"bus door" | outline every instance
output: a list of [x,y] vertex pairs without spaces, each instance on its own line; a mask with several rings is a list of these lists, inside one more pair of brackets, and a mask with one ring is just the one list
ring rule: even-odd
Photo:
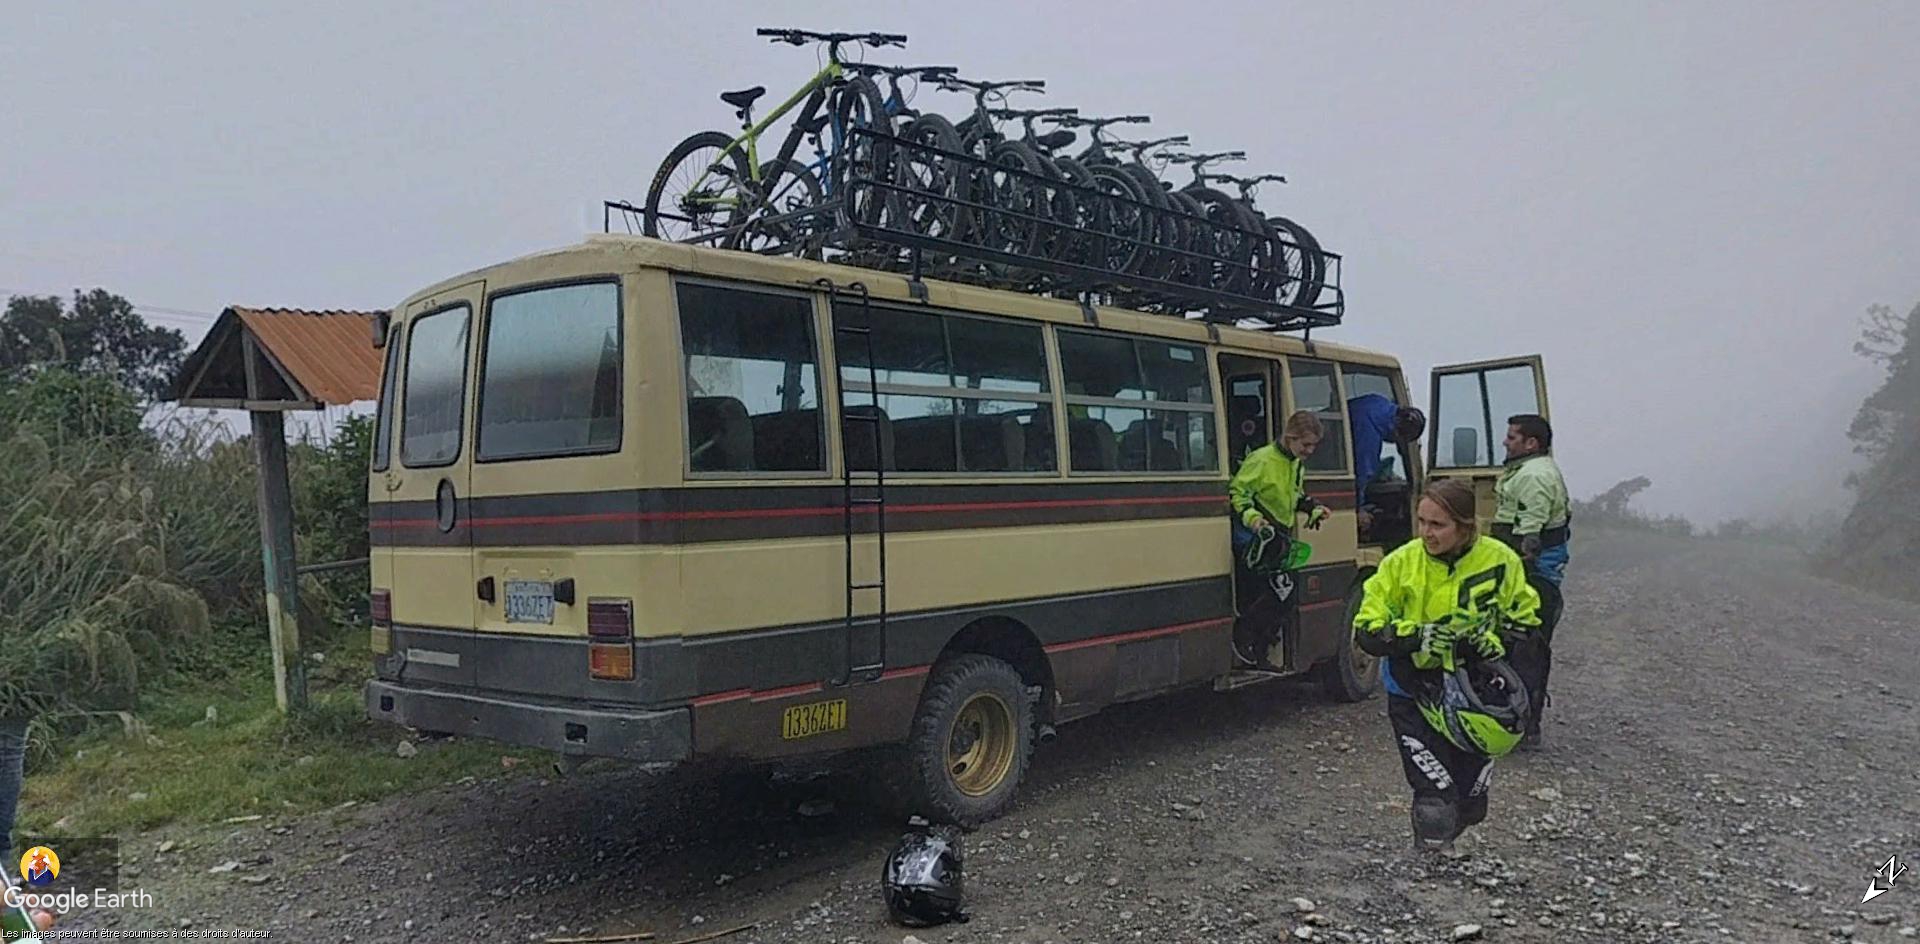
[[390,609],[393,653],[402,659],[402,680],[463,686],[475,683],[471,641],[476,616],[467,494],[472,468],[467,418],[475,330],[485,282],[473,282],[421,300],[406,309],[404,329],[396,334],[404,344],[397,401],[397,436],[389,467],[377,480],[392,508],[385,528],[391,545]]
[[[1226,404],[1229,475],[1236,474],[1247,454],[1272,442],[1277,431],[1275,418],[1284,407],[1280,366],[1277,360],[1221,353],[1219,364]],[[1236,612],[1246,614],[1260,595],[1271,592],[1241,562],[1238,552],[1234,556],[1235,579],[1234,584]]]
[[1476,493],[1476,519],[1485,534],[1495,511],[1494,486],[1504,463],[1504,440],[1508,416],[1534,413],[1550,419],[1543,362],[1539,355],[1528,356],[1437,367],[1431,372],[1431,413],[1427,468],[1432,478],[1462,478],[1471,481]]
[[641,555],[625,549],[639,540],[633,529],[635,461],[623,453],[623,342],[620,284],[612,278],[591,277],[502,290],[488,298],[473,386],[476,391],[471,488],[474,572],[468,586],[477,612],[472,646],[477,684],[487,690],[612,702],[634,700],[636,609],[655,603],[636,594]]
[[1220,357],[1220,370],[1226,401],[1228,455],[1231,459],[1229,473],[1237,471],[1239,464],[1248,453],[1272,441],[1275,433],[1273,416],[1282,406],[1277,394],[1277,361],[1223,353]]

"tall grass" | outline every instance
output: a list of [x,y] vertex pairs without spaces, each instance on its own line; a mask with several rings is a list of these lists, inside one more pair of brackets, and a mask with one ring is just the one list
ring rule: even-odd
[[[52,369],[0,381],[0,717],[33,717],[51,729],[71,729],[77,719],[137,712],[142,692],[172,680],[199,683],[234,672],[263,672],[268,659],[252,445],[219,420],[175,411],[143,419],[141,407],[111,381]],[[298,443],[292,451],[298,546],[305,559],[365,556],[365,461],[368,423],[349,423],[333,441]],[[303,627],[314,646],[323,646],[364,603],[366,572],[358,569],[302,582]]]

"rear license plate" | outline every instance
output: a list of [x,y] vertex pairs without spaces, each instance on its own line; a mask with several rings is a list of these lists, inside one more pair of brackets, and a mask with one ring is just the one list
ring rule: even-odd
[[845,698],[790,707],[784,711],[782,723],[782,738],[788,740],[804,738],[844,729],[847,723],[847,703]]
[[553,585],[550,581],[508,580],[504,582],[504,610],[507,623],[532,623],[551,624],[553,620],[554,602]]

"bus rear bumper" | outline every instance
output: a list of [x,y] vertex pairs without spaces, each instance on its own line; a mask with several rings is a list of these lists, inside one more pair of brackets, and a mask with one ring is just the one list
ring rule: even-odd
[[675,762],[687,760],[693,751],[690,709],[634,710],[572,705],[553,705],[481,694],[400,685],[376,679],[369,682],[364,693],[370,718],[424,730],[483,738],[570,755],[606,756],[641,762]]

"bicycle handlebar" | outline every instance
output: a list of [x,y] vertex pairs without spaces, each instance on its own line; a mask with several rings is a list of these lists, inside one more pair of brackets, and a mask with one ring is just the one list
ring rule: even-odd
[[1077,108],[1069,107],[1039,109],[989,109],[987,113],[994,117],[1006,119],[1018,118],[1027,119],[1060,116],[1069,116],[1077,114]]
[[1235,184],[1241,186],[1254,186],[1261,183],[1270,182],[1286,183],[1287,179],[1283,175],[1275,174],[1265,174],[1252,177],[1245,177],[1228,174],[1209,173],[1201,175],[1206,179]]
[[1191,142],[1188,135],[1182,134],[1141,142],[1124,141],[1115,139],[1112,143],[1117,146],[1140,151],[1172,145],[1185,145]]
[[950,91],[971,90],[977,93],[987,93],[1002,89],[1016,89],[1036,91],[1045,91],[1045,80],[1031,80],[986,81],[964,79],[957,76],[944,76],[938,82],[939,86]]
[[756,30],[756,35],[766,37],[775,42],[783,42],[798,46],[813,42],[840,43],[855,42],[878,48],[891,45],[906,46],[907,35],[874,32],[864,33],[824,33],[795,29],[761,28]]
[[924,80],[943,79],[957,73],[959,67],[951,66],[894,66],[866,63],[847,63],[846,68],[853,72],[883,74],[895,77],[918,76]]
[[1169,160],[1174,163],[1188,164],[1199,164],[1212,163],[1225,160],[1237,161],[1246,159],[1247,154],[1243,151],[1229,151],[1227,152],[1178,154],[1168,156]]
[[1057,123],[1069,126],[1088,127],[1096,129],[1101,129],[1113,124],[1124,123],[1140,124],[1151,122],[1150,116],[1142,115],[1128,115],[1099,118],[1076,116],[1058,118]]

